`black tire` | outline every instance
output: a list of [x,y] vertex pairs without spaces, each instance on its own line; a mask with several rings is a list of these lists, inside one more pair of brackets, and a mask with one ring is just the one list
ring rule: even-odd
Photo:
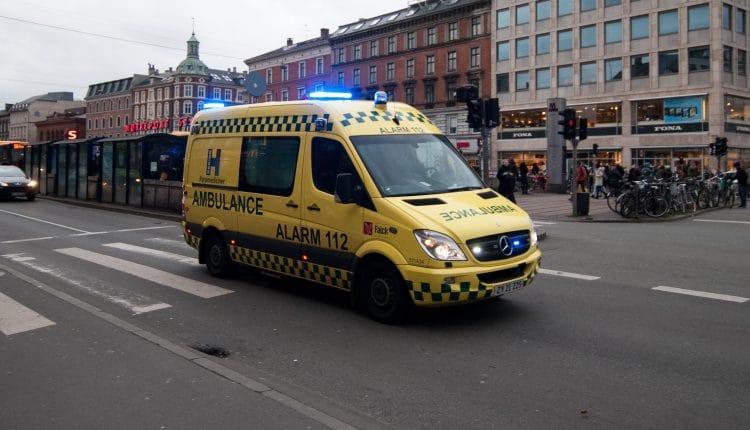
[[392,265],[382,262],[372,262],[365,267],[359,280],[358,291],[360,304],[373,320],[388,324],[400,322],[405,318],[408,309],[412,304],[403,280],[399,273]]
[[226,245],[223,239],[219,233],[212,233],[206,238],[205,259],[208,272],[213,276],[221,278],[229,277],[234,274],[237,265],[231,259]]
[[36,195],[34,194],[28,194],[27,196],[27,200],[30,201],[34,201],[36,197]]

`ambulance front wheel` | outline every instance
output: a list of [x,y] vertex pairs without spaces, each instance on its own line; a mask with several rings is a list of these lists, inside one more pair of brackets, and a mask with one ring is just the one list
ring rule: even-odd
[[236,265],[230,258],[228,250],[224,241],[219,233],[211,233],[207,239],[206,248],[206,265],[210,274],[217,277],[229,277],[234,273]]
[[363,271],[359,288],[360,302],[370,317],[377,321],[385,323],[394,323],[403,320],[411,303],[402,278],[396,269],[392,265],[379,261],[369,263]]

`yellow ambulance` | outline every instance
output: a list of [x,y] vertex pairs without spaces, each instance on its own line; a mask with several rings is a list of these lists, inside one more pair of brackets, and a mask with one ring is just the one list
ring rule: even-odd
[[199,111],[193,119],[185,157],[182,225],[186,242],[198,250],[199,259],[213,276],[228,277],[240,264],[349,291],[353,303],[379,322],[394,322],[404,317],[412,305],[437,306],[467,303],[504,295],[530,284],[538,271],[541,255],[530,216],[487,186],[431,120],[410,105],[389,101],[381,91],[370,101],[313,99],[293,102],[272,102]]

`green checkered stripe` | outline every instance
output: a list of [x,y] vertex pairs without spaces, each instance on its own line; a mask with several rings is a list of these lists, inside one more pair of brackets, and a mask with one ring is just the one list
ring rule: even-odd
[[426,124],[433,124],[432,121],[421,113],[407,112],[398,112],[394,113],[389,111],[381,111],[373,110],[375,111],[348,113],[343,114],[343,120],[339,123],[344,127],[348,127],[353,125],[362,124],[370,122],[382,122],[387,123],[392,122],[394,117],[400,122],[408,121],[409,122],[418,122]]
[[[315,124],[318,119],[322,118],[328,120],[329,114],[321,115],[314,114],[306,115],[264,116],[240,118],[205,120],[201,120],[194,124],[191,130],[192,134],[202,135],[221,134],[248,133],[279,132],[308,132],[315,131]],[[333,128],[333,124],[327,121],[326,131],[330,132]]]
[[330,267],[253,250],[235,246],[230,246],[229,254],[232,260],[251,266],[270,271],[310,280],[319,283],[332,286],[343,290],[350,291],[353,276],[352,272]]
[[[480,300],[491,297],[494,287],[486,285],[480,282],[476,287],[472,287],[471,282],[462,282],[456,286],[451,284],[433,284],[421,282],[406,281],[407,287],[410,291],[415,302],[426,304],[441,304],[456,303]],[[530,285],[538,272],[538,265],[530,273],[528,278],[524,281],[524,286]]]

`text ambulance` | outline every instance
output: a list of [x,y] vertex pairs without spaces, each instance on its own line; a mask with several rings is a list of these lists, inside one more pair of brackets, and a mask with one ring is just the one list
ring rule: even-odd
[[466,303],[503,295],[530,284],[538,271],[541,254],[530,218],[524,211],[487,187],[429,118],[407,104],[387,102],[384,92],[376,95],[375,101],[330,101],[314,100],[247,105],[200,111],[194,118],[188,142],[184,171],[183,224],[185,240],[199,252],[199,259],[213,276],[229,276],[238,263],[350,291],[354,302],[376,320],[390,323],[403,317],[411,305],[436,306]]

